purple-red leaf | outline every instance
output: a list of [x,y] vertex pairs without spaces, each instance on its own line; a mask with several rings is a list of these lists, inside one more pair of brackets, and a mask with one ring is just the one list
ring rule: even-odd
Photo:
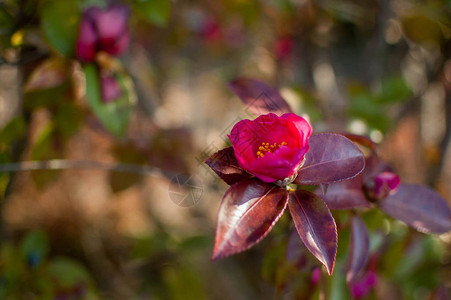
[[287,261],[295,265],[299,269],[304,266],[306,265],[307,259],[306,255],[307,255],[306,249],[299,238],[299,236],[296,230],[292,230],[289,236],[289,237],[286,250],[286,257]]
[[300,184],[312,185],[333,183],[339,181],[352,178],[359,174],[364,169],[365,163],[364,155],[354,143],[342,135],[327,133],[323,133],[312,136],[309,140],[310,148],[305,157],[305,163],[299,171],[298,176],[293,183]]
[[298,233],[301,239],[307,248],[320,262],[324,264],[329,275],[332,274],[334,265],[337,248],[337,231],[335,221],[328,208],[324,202],[313,193],[303,190],[298,190],[290,193],[288,204],[291,215]]
[[401,184],[394,194],[378,202],[382,210],[392,217],[404,222],[420,232],[429,233],[443,233],[451,231],[451,210],[446,201],[436,192],[424,186],[413,184]]
[[240,168],[235,156],[234,152],[233,147],[229,147],[221,150],[215,153],[208,158],[205,162],[216,174],[228,184],[231,185],[239,181],[253,177],[248,173]]
[[362,219],[358,215],[353,215],[351,223],[351,231],[348,262],[346,279],[348,283],[353,282],[365,267],[369,257],[369,235],[368,230],[365,224]]
[[261,81],[253,79],[239,78],[231,82],[228,85],[232,92],[236,94],[248,108],[250,112],[257,114],[257,115],[270,113],[271,112],[280,115],[286,113],[293,112],[288,104],[282,97],[277,90],[273,88]]
[[326,193],[322,193],[319,189],[316,192],[325,202],[330,209],[337,210],[343,210],[359,208],[367,208],[371,207],[371,205],[366,198],[363,190],[362,183],[362,174],[352,179],[348,180],[329,185]]
[[239,182],[231,186],[224,196],[220,206],[218,217],[212,260],[216,260],[245,250],[257,243],[267,235],[282,215],[287,206],[288,198],[288,192],[280,187],[262,182],[256,179],[248,179]]

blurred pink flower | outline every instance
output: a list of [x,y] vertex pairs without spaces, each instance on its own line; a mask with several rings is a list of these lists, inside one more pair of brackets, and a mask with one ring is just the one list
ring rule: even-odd
[[91,62],[95,60],[97,52],[102,51],[114,56],[123,54],[127,49],[129,44],[130,36],[127,25],[129,15],[129,11],[128,7],[119,5],[114,5],[104,9],[97,7],[91,7],[86,10],[83,16],[79,29],[79,36],[77,42],[76,54],[78,59],[84,62]]
[[223,35],[220,24],[219,24],[214,18],[210,17],[204,20],[201,27],[201,31],[200,32],[204,40],[208,42],[217,42],[221,40]]
[[375,271],[369,270],[361,279],[352,283],[350,287],[351,294],[354,300],[355,299],[361,299],[366,297],[374,288],[377,285],[378,277]]
[[277,40],[274,47],[274,51],[277,59],[282,60],[284,60],[288,58],[292,53],[294,49],[294,40],[290,37],[282,37]]
[[234,126],[229,137],[232,143],[235,154],[240,167],[265,182],[273,182],[286,179],[296,175],[309,148],[308,141],[312,131],[310,124],[303,118],[292,113],[285,114],[280,117],[273,113],[260,116],[254,120],[242,120]]
[[319,282],[321,278],[321,268],[319,267],[315,267],[312,271],[310,280],[311,280],[312,285],[316,286]]

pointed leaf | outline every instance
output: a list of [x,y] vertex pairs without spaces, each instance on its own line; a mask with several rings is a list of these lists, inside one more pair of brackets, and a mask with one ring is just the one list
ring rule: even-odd
[[289,210],[298,233],[303,242],[307,248],[319,261],[325,265],[327,272],[331,275],[333,271],[337,247],[337,229],[334,219],[325,203],[313,193],[303,190],[298,190],[290,193],[289,204]]
[[351,233],[349,250],[349,254],[346,279],[348,283],[353,282],[365,267],[367,263],[369,256],[369,235],[368,230],[365,224],[362,219],[358,215],[353,215],[351,223]]
[[371,205],[366,198],[363,191],[363,187],[362,176],[360,175],[352,179],[348,180],[329,185],[326,193],[322,193],[320,189],[317,189],[316,194],[320,196],[325,202],[330,209],[337,210],[343,210],[359,208],[367,208],[371,207]]
[[300,184],[313,185],[331,183],[355,177],[364,169],[365,163],[364,155],[354,143],[345,137],[341,135],[329,133],[323,133],[312,136],[309,140],[310,148],[305,157],[305,163],[299,171],[298,176],[293,183]]
[[273,88],[261,81],[253,79],[239,78],[233,81],[228,85],[232,92],[238,96],[247,107],[250,112],[258,115],[262,114],[266,114],[270,112],[280,115],[286,113],[293,112],[288,104],[282,97],[277,90]]
[[53,47],[65,56],[69,57],[73,56],[78,32],[78,28],[80,15],[79,10],[79,0],[67,0],[65,1],[53,0],[51,1],[46,1],[42,7],[42,20],[41,24],[44,35]]
[[401,184],[398,189],[394,194],[379,202],[381,209],[392,217],[404,222],[420,232],[429,233],[443,233],[451,231],[451,210],[445,199],[444,199],[436,192],[424,186],[413,184]]
[[287,205],[288,195],[287,191],[274,185],[264,183],[256,179],[247,179],[239,182],[231,186],[224,196],[220,206],[218,217],[215,240],[215,244],[212,257],[213,261],[245,250],[257,243],[267,235],[282,215]]
[[235,157],[233,147],[229,147],[221,150],[215,153],[208,158],[205,162],[216,174],[228,184],[231,185],[239,181],[253,177],[251,175],[239,167],[238,163]]

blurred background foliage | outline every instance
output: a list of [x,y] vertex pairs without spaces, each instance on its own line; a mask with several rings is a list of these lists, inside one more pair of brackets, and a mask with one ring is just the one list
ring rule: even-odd
[[[445,0],[367,0],[363,1],[259,0],[204,1],[132,0],[121,2],[131,8],[129,26],[131,41],[127,53],[119,58],[99,55],[94,64],[82,64],[76,60],[75,46],[84,9],[94,5],[106,7],[104,0],[2,0],[0,4],[0,299],[317,299],[349,299],[351,295],[344,276],[349,242],[349,212],[333,212],[339,229],[339,247],[334,275],[330,278],[293,235],[291,220],[285,216],[266,239],[253,249],[215,263],[210,262],[217,207],[226,188],[201,162],[227,143],[227,133],[239,119],[252,117],[226,87],[228,81],[240,76],[258,78],[277,87],[297,113],[309,115],[315,131],[346,131],[367,135],[380,144],[383,158],[392,164],[403,181],[427,184],[451,202],[451,45],[450,2]],[[362,215],[371,233],[371,258],[368,268],[377,274],[377,285],[363,296],[369,299],[444,299],[451,294],[451,235],[426,236],[384,216],[379,211],[369,210]],[[111,103],[102,103],[98,68],[111,72],[119,83],[122,97]],[[177,185],[179,178],[190,178],[185,185]],[[181,205],[174,195],[191,202]],[[45,161],[38,166],[28,161]]]

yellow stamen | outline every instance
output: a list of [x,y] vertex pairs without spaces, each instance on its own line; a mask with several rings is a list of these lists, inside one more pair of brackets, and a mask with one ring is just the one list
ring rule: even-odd
[[286,142],[282,142],[279,144],[275,143],[271,145],[268,143],[262,142],[261,146],[258,147],[258,151],[256,152],[256,156],[259,158],[264,157],[265,154],[269,152],[273,152],[279,148],[283,146],[287,146],[287,144]]

